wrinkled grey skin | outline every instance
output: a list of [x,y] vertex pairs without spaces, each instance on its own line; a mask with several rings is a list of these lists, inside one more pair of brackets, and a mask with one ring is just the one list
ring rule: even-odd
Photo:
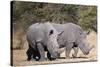
[[59,32],[60,31],[64,31],[58,38],[58,43],[60,48],[65,47],[65,52],[66,58],[69,58],[69,54],[72,48],[74,49],[74,52],[73,57],[77,57],[78,50],[78,46],[80,48],[85,55],[89,54],[89,52],[92,48],[93,47],[89,48],[88,45],[85,40],[87,35],[81,28],[81,27],[75,24],[71,23],[62,24],[58,24],[52,23],[53,27]]
[[[59,55],[57,55],[59,50],[59,46],[57,41],[58,33],[54,27],[48,22],[46,23],[40,23],[42,24],[37,23],[30,26],[27,32],[26,37],[27,35],[27,39],[29,46],[29,50],[28,48],[27,53],[28,59],[26,60],[30,60],[31,58],[31,54],[34,53],[33,56],[35,55],[35,58],[37,54],[38,55],[40,56],[39,59],[41,61],[45,60],[45,51],[48,50],[48,52],[53,56],[51,57],[55,58]],[[31,48],[33,49],[30,49]]]

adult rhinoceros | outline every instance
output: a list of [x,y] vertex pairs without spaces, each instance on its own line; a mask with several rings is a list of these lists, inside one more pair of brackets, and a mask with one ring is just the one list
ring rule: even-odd
[[60,31],[64,31],[58,38],[58,43],[60,48],[65,47],[66,47],[65,50],[65,54],[67,59],[69,56],[69,54],[72,48],[74,49],[74,52],[73,57],[76,57],[78,52],[78,46],[80,48],[82,52],[86,55],[90,53],[89,52],[93,47],[90,48],[86,42],[85,40],[87,35],[86,32],[84,32],[80,26],[72,23],[60,24],[58,24],[52,23],[53,27],[59,32]]
[[28,56],[27,60],[31,60],[32,52],[33,54],[33,56],[36,60],[36,57],[38,57],[40,61],[46,60],[45,59],[45,51],[47,51],[51,54],[49,55],[52,55],[53,58],[55,58],[59,55],[57,55],[60,50],[59,47],[57,40],[58,34],[59,34],[53,26],[48,22],[46,23],[39,23],[41,24],[38,23],[31,25],[28,30],[26,36],[27,36],[28,46],[29,44],[29,49],[27,51],[27,56]]

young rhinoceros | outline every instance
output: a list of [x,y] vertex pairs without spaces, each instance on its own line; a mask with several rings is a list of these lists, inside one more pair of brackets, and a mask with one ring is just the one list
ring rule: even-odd
[[36,56],[39,57],[40,62],[41,61],[45,60],[45,51],[47,51],[51,54],[49,55],[52,55],[53,58],[57,58],[59,51],[60,51],[59,46],[57,40],[58,34],[59,34],[53,26],[48,22],[44,23],[40,23],[42,24],[37,23],[30,26],[27,32],[27,34],[26,34],[29,47],[29,49],[27,51],[27,56],[28,56],[27,60],[31,60],[32,52],[33,54],[33,58],[34,56],[36,60]]

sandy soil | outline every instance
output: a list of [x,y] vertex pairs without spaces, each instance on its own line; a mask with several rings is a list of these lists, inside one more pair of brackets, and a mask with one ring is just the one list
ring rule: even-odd
[[[87,40],[90,45],[88,46],[94,46],[92,50],[91,50],[89,55],[85,55],[80,51],[82,50],[79,50],[78,55],[78,57],[76,58],[65,59],[65,55],[64,51],[61,55],[61,58],[53,61],[49,61],[48,59],[45,61],[41,61],[43,62],[33,60],[29,61],[25,60],[27,59],[26,54],[26,50],[28,49],[18,50],[13,50],[13,55],[12,60],[14,61],[12,61],[14,66],[18,66],[22,65],[20,66],[27,65],[33,65],[44,64],[48,64],[61,63],[66,63],[75,62],[79,62],[92,61],[96,61],[97,59],[97,49],[96,51],[97,46],[96,41],[97,43],[97,34],[94,32],[92,32],[88,35]],[[73,52],[73,49],[70,54],[70,57],[73,57],[71,56]]]

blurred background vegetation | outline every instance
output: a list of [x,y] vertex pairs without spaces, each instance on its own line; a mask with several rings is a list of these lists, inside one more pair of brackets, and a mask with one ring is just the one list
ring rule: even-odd
[[92,30],[96,32],[97,32],[97,7],[95,6],[84,5],[80,5],[64,4],[60,4],[50,3],[30,2],[16,1],[14,1],[11,3],[12,7],[11,5],[12,9],[11,7],[12,11],[12,16],[13,32],[13,44],[17,44],[17,46],[12,46],[13,49],[22,48],[23,48],[23,45],[22,44],[26,42],[25,37],[25,33],[27,30],[27,29],[30,25],[38,22],[41,23],[48,21],[62,24],[63,23],[67,23],[71,22],[81,26],[84,30]]

